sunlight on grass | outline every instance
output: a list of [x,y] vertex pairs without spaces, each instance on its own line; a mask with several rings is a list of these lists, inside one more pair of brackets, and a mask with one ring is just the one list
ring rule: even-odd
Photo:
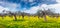
[[3,20],[1,16],[0,19],[0,25],[1,23],[0,27],[2,28],[6,27],[4,28],[55,28],[59,27],[60,28],[60,24],[59,26],[60,22],[60,17],[56,18],[54,18],[47,16],[46,17],[48,21],[46,22],[44,22],[44,18],[40,17],[39,19],[38,16],[33,17],[35,16],[25,16],[23,20],[21,15],[20,18],[18,15],[17,18],[19,20],[15,21],[14,22],[14,17],[11,18],[11,17],[6,16],[6,18],[5,16]]

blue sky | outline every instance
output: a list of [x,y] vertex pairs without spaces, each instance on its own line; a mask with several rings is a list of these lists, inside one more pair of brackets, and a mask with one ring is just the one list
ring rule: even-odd
[[43,8],[48,9],[48,8],[52,9],[50,8],[55,9],[56,14],[57,13],[60,13],[59,9],[60,11],[60,0],[0,0],[0,9],[1,13],[3,10],[15,12],[13,11],[23,11],[27,13],[36,13],[38,11],[36,10],[42,9],[43,11]]

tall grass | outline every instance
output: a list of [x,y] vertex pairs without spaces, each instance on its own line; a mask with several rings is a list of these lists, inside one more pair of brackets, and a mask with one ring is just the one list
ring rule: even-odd
[[56,18],[55,17],[53,18],[48,16],[46,17],[48,21],[46,22],[43,20],[45,19],[40,17],[39,20],[37,15],[36,17],[30,16],[31,17],[25,16],[23,20],[21,15],[20,18],[17,16],[17,21],[13,21],[15,20],[13,18],[15,17],[11,18],[7,16],[6,17],[5,16],[3,20],[0,16],[0,28],[60,28],[60,17]]

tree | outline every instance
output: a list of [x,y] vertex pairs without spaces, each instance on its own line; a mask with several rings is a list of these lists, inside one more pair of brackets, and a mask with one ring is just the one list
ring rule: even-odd
[[23,20],[24,18],[24,12],[21,13]]
[[42,10],[38,10],[36,14],[38,15],[38,18],[44,16],[42,14]]
[[0,14],[0,15],[2,18],[3,19],[4,19],[4,15]]
[[5,18],[7,14],[5,12],[4,14],[5,10],[3,10],[1,14],[0,12],[0,16],[1,16],[3,20],[4,18],[4,16]]
[[46,15],[45,11],[42,11],[43,17],[44,17],[44,21],[47,21]]
[[8,11],[10,15],[11,13],[12,17],[13,15],[14,17],[15,22],[17,20],[16,13],[12,13],[11,11]]
[[18,10],[17,14],[19,17],[20,19],[21,14],[20,10],[19,12]]

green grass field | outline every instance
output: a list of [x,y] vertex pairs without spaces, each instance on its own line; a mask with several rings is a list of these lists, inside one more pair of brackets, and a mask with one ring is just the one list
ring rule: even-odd
[[3,20],[1,16],[0,19],[0,28],[60,28],[60,17],[56,18],[57,17],[52,18],[54,17],[48,17],[47,15],[47,20],[49,21],[45,22],[44,19],[43,17],[42,19],[41,16],[39,20],[37,15],[36,17],[30,16],[31,17],[25,16],[23,20],[21,15],[20,18],[17,16],[17,21],[14,21],[14,17],[12,18],[11,18],[7,16],[6,17],[5,16]]

